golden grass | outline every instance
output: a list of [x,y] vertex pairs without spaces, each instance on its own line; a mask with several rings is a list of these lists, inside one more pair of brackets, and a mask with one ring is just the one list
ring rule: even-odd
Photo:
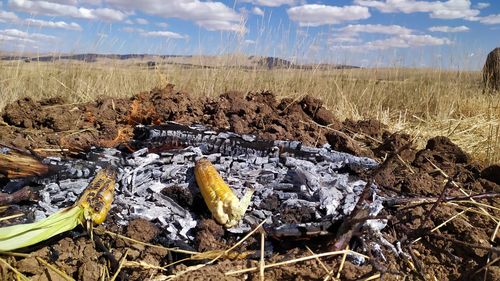
[[387,69],[309,70],[285,69],[267,70],[229,67],[209,68],[184,68],[173,65],[164,65],[156,70],[149,70],[134,63],[119,62],[93,63],[71,62],[40,63],[36,62],[28,63],[12,61],[0,63],[0,89],[1,93],[0,110],[7,104],[22,97],[29,96],[38,99],[56,96],[65,96],[73,103],[90,101],[99,96],[126,97],[168,83],[174,83],[177,89],[197,95],[214,96],[228,90],[238,90],[243,92],[269,90],[279,97],[299,98],[307,94],[323,99],[327,107],[341,120],[348,118],[354,119],[375,118],[389,125],[393,131],[403,131],[414,135],[420,147],[424,146],[427,139],[439,135],[447,136],[476,158],[487,164],[500,162],[500,95],[483,94],[480,72],[450,71],[431,69],[413,69],[393,68]]

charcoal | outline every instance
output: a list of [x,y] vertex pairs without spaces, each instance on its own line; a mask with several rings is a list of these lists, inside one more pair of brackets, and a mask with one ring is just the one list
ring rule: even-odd
[[[297,141],[261,141],[254,136],[237,134],[229,132],[214,132],[200,125],[186,126],[174,123],[168,123],[163,125],[146,127],[140,126],[135,129],[135,139],[132,144],[137,150],[129,155],[112,148],[95,148],[88,152],[84,160],[70,160],[51,158],[44,160],[56,164],[62,170],[57,181],[52,177],[38,179],[45,184],[39,204],[31,210],[38,219],[73,203],[85,188],[97,170],[107,165],[112,165],[118,170],[115,200],[112,209],[119,225],[126,225],[132,218],[141,218],[153,221],[166,231],[168,238],[174,241],[193,242],[192,231],[200,219],[199,206],[183,205],[186,201],[177,201],[167,196],[169,189],[182,188],[193,197],[200,196],[193,173],[195,160],[205,156],[212,162],[239,199],[250,188],[255,190],[249,210],[240,225],[228,230],[236,234],[244,233],[266,218],[268,224],[277,225],[284,222],[283,211],[293,208],[310,210],[313,223],[341,220],[352,212],[366,183],[345,171],[344,167],[354,167],[358,169],[374,169],[378,164],[374,160],[334,151],[327,145],[318,148],[306,146]],[[377,187],[373,184],[374,197],[365,207],[373,217],[382,210],[382,201],[376,194]],[[153,153],[155,145],[163,145],[169,142],[183,144],[184,148]],[[365,226],[376,232],[385,227],[385,220],[368,220]],[[276,198],[275,206],[265,206],[268,198]]]

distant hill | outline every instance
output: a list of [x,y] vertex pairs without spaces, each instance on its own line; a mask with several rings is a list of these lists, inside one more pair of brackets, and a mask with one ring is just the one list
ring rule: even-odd
[[128,62],[146,66],[147,67],[159,67],[162,65],[177,65],[187,67],[222,68],[222,67],[237,68],[278,69],[344,69],[359,68],[359,67],[350,65],[330,64],[298,64],[282,58],[274,57],[234,55],[205,56],[201,55],[162,55],[140,54],[106,54],[87,53],[83,54],[75,54],[69,55],[65,54],[57,55],[26,55],[0,54],[0,60],[5,61],[21,60],[27,62],[37,61],[44,62],[51,62],[72,60],[90,63],[105,62]]

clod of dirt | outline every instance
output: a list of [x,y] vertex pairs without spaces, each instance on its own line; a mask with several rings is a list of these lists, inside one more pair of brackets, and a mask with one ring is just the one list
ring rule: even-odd
[[487,273],[486,280],[500,280],[500,266],[490,266]]
[[222,240],[224,233],[224,229],[221,225],[217,223],[212,219],[203,219],[197,226],[195,231],[196,235],[195,240],[195,246],[198,251],[202,252],[206,251],[224,249],[225,245]]
[[317,99],[310,96],[305,96],[300,102],[300,104],[305,113],[310,117],[316,122],[321,125],[329,125],[333,123],[338,123],[338,122],[331,112],[323,107],[323,101]]
[[500,185],[500,164],[495,164],[486,168],[481,171],[481,177],[497,184],[498,185]]
[[432,177],[426,173],[420,173],[416,174],[411,174],[406,177],[401,185],[401,191],[406,193],[427,196],[438,194],[440,191],[440,187],[435,184]]
[[470,156],[448,138],[443,136],[438,136],[428,140],[426,147],[427,150],[437,153],[441,153],[441,158],[453,163],[470,163]]
[[143,242],[149,242],[155,238],[160,232],[157,226],[150,222],[146,220],[142,219],[135,219],[131,221],[127,227],[126,233],[127,237]]
[[410,144],[409,148],[402,151],[399,154],[404,161],[411,162],[414,160],[415,154],[415,150],[411,146],[411,136],[407,134],[403,134],[397,133],[392,134],[385,131],[382,136],[383,142],[379,146],[374,149],[375,155],[382,158],[391,153],[397,151],[406,145]]
[[[483,178],[479,179],[479,181],[480,184],[485,191],[490,192],[500,193],[500,185],[488,180],[482,179]],[[477,188],[476,190],[481,190],[481,188]]]
[[350,119],[346,119],[343,124],[346,128],[352,132],[357,133],[361,133],[368,136],[376,139],[381,140],[383,134],[388,127],[381,122],[374,119],[371,119],[355,121]]
[[187,189],[176,185],[162,190],[162,193],[175,201],[182,206],[189,206],[189,207],[193,206],[193,204],[194,198],[192,193]]
[[36,119],[36,114],[40,109],[40,105],[38,104],[30,98],[24,98],[6,106],[2,116],[5,122],[10,125],[18,127],[27,128],[33,128],[35,124],[34,116]]
[[[236,260],[234,261],[224,260],[212,266],[204,267],[198,270],[188,272],[187,274],[183,275],[179,278],[175,278],[178,280],[191,281],[207,280],[212,281],[228,280],[226,281],[236,281],[245,280],[248,274],[240,275],[226,276],[225,273],[234,270],[241,269],[253,266],[256,266],[257,262],[246,260]],[[179,265],[174,267],[174,274],[177,272],[186,270],[187,266],[185,265]]]
[[282,215],[281,215],[283,223],[288,224],[306,223],[309,222],[313,221],[315,218],[315,210],[311,208],[302,207],[300,208],[287,208],[284,210]]
[[101,267],[98,263],[88,262],[87,262],[83,264],[83,265],[79,267],[78,272],[78,280],[86,281],[90,281],[99,280],[102,271]]
[[26,274],[34,275],[41,274],[43,273],[43,269],[36,258],[34,257],[28,257],[16,263],[16,268],[20,271]]
[[[78,262],[96,262],[100,255],[94,247],[93,242],[85,237],[82,237],[78,239],[65,238],[55,245],[53,250],[60,254],[59,255],[56,263],[65,267],[71,267],[71,270],[65,272],[75,272],[78,268]],[[78,260],[74,257],[82,257],[78,259]]]
[[[33,276],[31,277],[30,278],[31,281],[65,281],[68,279],[65,279],[55,272],[51,270],[47,269],[42,274]],[[85,279],[86,281],[91,279]]]
[[273,212],[274,212],[278,211],[280,206],[280,202],[277,194],[271,194],[271,195],[265,198],[261,203],[259,207],[260,209],[267,210]]
[[374,156],[372,151],[368,149],[364,148],[356,141],[350,137],[346,134],[339,131],[330,131],[326,134],[326,138],[331,147],[335,150],[352,154],[358,156],[363,156],[373,158]]
[[428,142],[425,149],[418,151],[413,162],[413,165],[422,169],[427,172],[435,170],[432,164],[428,160],[432,161],[436,165],[445,171],[448,175],[453,176],[457,171],[458,167],[454,167],[458,164],[462,164],[462,165],[470,163],[471,157],[448,138],[443,136],[439,136],[428,140]]

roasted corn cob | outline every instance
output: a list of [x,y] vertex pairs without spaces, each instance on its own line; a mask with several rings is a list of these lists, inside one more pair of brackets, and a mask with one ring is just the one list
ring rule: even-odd
[[210,161],[206,159],[199,159],[195,165],[195,178],[204,199],[215,220],[226,227],[231,227],[237,225],[245,213],[250,203],[253,190],[248,190],[240,202],[237,198]]
[[115,180],[117,172],[109,167],[99,171],[80,197],[77,203],[79,205],[84,209],[84,216],[87,221],[91,221],[96,224],[100,224],[104,221],[111,206],[114,196]]
[[84,191],[77,202],[72,206],[57,212],[42,220],[33,223],[16,225],[0,228],[0,252],[9,251],[33,245],[50,238],[56,235],[70,230],[81,224],[86,225],[91,232],[94,223],[99,224],[104,221],[113,201],[116,172],[110,168],[106,168],[99,171],[95,177],[89,185]]

